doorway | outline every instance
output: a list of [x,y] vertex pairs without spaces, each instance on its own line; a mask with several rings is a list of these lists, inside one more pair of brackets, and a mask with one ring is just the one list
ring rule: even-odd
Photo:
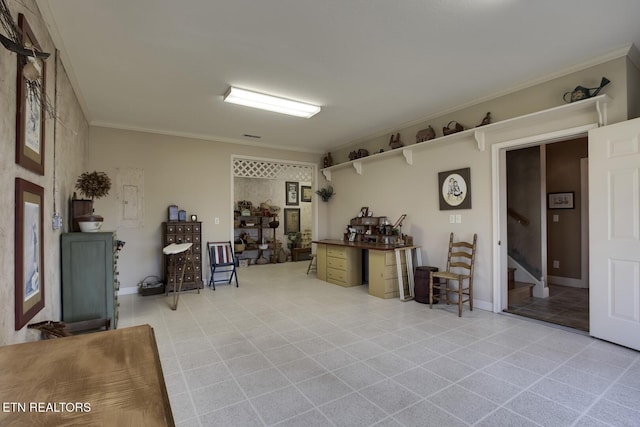
[[240,266],[248,266],[254,264],[268,264],[287,261],[287,257],[293,260],[305,260],[302,254],[311,253],[311,242],[317,231],[317,204],[312,202],[315,189],[317,169],[315,164],[242,156],[232,156],[232,177],[231,200],[233,223],[231,234]]
[[588,273],[588,172],[587,168],[588,142],[585,135],[554,140],[541,140],[534,143],[517,144],[501,149],[501,168],[504,167],[505,205],[506,214],[502,218],[500,226],[505,232],[500,244],[506,246],[505,262],[500,267],[506,270],[506,279],[503,283],[504,291],[503,311],[588,332],[589,328],[589,298]]

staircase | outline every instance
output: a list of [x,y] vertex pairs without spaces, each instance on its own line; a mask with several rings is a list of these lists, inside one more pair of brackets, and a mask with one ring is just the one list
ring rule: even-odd
[[515,279],[515,274],[516,268],[508,268],[508,305],[512,305],[521,303],[527,300],[533,296],[533,287],[536,285],[532,283],[516,282]]

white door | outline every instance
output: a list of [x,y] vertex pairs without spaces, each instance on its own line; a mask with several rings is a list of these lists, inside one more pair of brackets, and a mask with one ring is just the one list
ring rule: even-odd
[[589,131],[589,150],[590,282],[590,335],[634,349],[640,350],[640,118]]

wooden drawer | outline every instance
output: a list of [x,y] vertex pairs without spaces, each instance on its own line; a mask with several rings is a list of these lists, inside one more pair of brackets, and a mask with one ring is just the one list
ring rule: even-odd
[[[396,260],[395,251],[386,251],[385,254],[385,265],[389,266],[390,265],[396,265]],[[401,262],[402,264],[406,264],[406,259],[404,253],[400,253]]]
[[168,234],[175,234],[176,230],[176,228],[175,224],[171,223],[167,223],[166,225],[165,232]]
[[328,267],[330,268],[327,268],[327,278],[333,280],[346,283],[347,277],[346,271],[333,268]]
[[167,234],[165,237],[165,246],[169,244],[177,242],[176,241],[176,235],[174,234]]
[[327,249],[327,257],[344,258],[346,258],[347,248],[345,247],[333,246],[329,246]]
[[327,260],[327,267],[330,268],[346,271],[347,267],[347,262],[345,258],[328,257]]

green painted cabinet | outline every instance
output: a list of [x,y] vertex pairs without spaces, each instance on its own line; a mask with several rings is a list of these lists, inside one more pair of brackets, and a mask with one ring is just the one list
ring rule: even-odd
[[65,233],[61,235],[62,322],[73,322],[101,318],[110,318],[112,328],[117,328],[118,312],[117,292],[120,285],[117,279],[117,266],[116,235],[112,232],[94,232],[84,233]]

